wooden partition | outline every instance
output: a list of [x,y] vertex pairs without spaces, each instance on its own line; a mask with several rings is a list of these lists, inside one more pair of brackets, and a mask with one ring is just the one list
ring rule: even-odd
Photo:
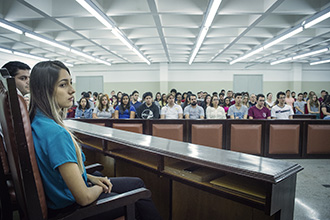
[[180,141],[239,152],[274,158],[330,158],[330,143],[327,138],[329,134],[330,125],[330,121],[324,120],[297,119],[291,120],[193,120],[149,120],[133,119],[129,120],[117,119],[85,119],[80,121],[111,127],[123,130],[136,132],[150,135]]
[[[115,159],[115,165],[112,167],[116,176],[137,176],[143,179],[146,185],[152,192],[154,201],[163,218],[176,220],[187,219],[224,219],[228,220],[243,219],[293,219],[296,178],[296,174],[303,168],[299,165],[291,162],[256,156],[248,154],[194,144],[119,130],[95,125],[74,120],[66,120],[65,125],[75,133],[85,148],[95,154]],[[205,132],[204,123],[192,123],[192,127],[186,130]],[[223,125],[214,123],[211,127],[211,132],[218,134],[224,133]],[[252,132],[259,132],[259,123],[252,130]],[[232,126],[242,126],[238,122]],[[159,122],[154,125],[165,125]],[[183,124],[173,124],[179,127]]]

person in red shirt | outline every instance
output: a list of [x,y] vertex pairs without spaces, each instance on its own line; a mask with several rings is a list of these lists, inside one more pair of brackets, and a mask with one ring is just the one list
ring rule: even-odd
[[258,96],[257,94],[257,103],[256,105],[251,107],[248,112],[249,119],[271,119],[271,115],[270,110],[266,107],[265,106],[265,97],[263,94],[259,94]]

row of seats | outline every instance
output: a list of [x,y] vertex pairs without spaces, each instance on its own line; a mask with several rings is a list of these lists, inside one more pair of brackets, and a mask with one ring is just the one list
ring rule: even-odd
[[[186,123],[171,121],[167,123],[159,123],[155,120],[147,120],[151,124],[146,123],[141,120],[114,120],[110,119],[106,122],[98,124],[132,132],[148,134],[155,136],[202,145],[252,154],[271,157],[288,158],[326,157],[330,157],[330,144],[327,140],[330,129],[330,122],[314,122],[310,120],[272,121],[260,120],[254,123],[242,121],[209,120],[209,123],[199,123],[195,120],[190,120]],[[97,121],[89,120],[88,122],[92,123]]]

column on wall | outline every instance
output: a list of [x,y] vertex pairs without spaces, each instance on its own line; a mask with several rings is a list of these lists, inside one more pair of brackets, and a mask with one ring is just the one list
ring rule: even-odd
[[169,93],[168,84],[168,63],[160,63],[159,76],[160,74],[160,90],[158,90],[162,93],[168,94]]

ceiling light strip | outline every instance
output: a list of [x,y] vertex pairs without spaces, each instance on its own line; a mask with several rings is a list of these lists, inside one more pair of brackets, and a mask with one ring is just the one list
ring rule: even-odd
[[[303,31],[303,30],[308,28],[330,17],[330,7],[329,7],[314,15],[307,19],[303,23],[296,26],[275,37],[267,42],[268,41],[260,46],[264,48],[262,49],[267,49],[291,37]],[[231,61],[230,64],[233,64],[247,58],[245,54],[244,56],[238,58]],[[300,59],[298,58],[293,58],[296,59]],[[307,55],[305,56],[309,56],[311,55]],[[273,65],[275,64],[270,64]]]
[[[83,52],[79,51],[67,46],[63,45],[60,43],[54,40],[48,38],[44,36],[31,31],[27,30],[26,29],[0,18],[0,26],[12,31],[16,33],[23,34],[23,32],[25,36],[30,38],[47,44],[61,49],[66,51],[70,51],[78,55],[89,59],[95,61],[96,61],[96,59],[100,60],[96,62],[102,63],[107,65],[111,65],[112,64],[108,62],[103,60],[100,62],[101,59],[94,57]],[[36,55],[34,59],[39,58]],[[5,50],[4,48],[2,52],[5,52],[6,48]],[[16,56],[17,54],[22,52],[16,52]],[[21,54],[25,54],[27,53],[23,53]],[[31,54],[30,59],[32,55]],[[73,64],[68,64],[71,65]]]
[[291,57],[290,57],[283,59],[277,60],[273,62],[269,63],[272,65],[275,65],[281,63],[290,61],[298,59],[309,56],[313,56],[313,55],[327,52],[329,49],[329,47],[325,47],[327,48],[324,48],[308,52],[308,53],[301,54]]
[[0,27],[1,27],[16,33],[19,34],[23,34],[23,31],[16,26],[17,25],[12,24],[7,21],[3,19],[0,19]]
[[90,0],[76,0],[78,3],[88,11],[97,19],[108,28],[111,30],[114,35],[130,49],[132,50],[149,65],[152,63],[147,59],[147,58],[127,37],[107,15],[101,10]]
[[53,40],[47,39],[44,37],[40,35],[29,32],[25,32],[24,34],[28,37],[35,40],[45,43],[50,45],[61,49],[66,51],[70,51],[70,47],[65,46]]
[[330,16],[330,7],[327,8],[317,13],[311,17],[307,19],[304,23],[304,27],[305,29],[309,28],[322,21],[329,18]]
[[191,65],[195,58],[202,44],[211,25],[217,12],[222,1],[223,0],[211,0],[207,10],[206,15],[203,22],[194,48],[189,60],[189,65]]
[[312,62],[311,61],[310,65],[317,65],[326,63],[330,63],[330,59],[325,59],[327,60],[323,60]]

